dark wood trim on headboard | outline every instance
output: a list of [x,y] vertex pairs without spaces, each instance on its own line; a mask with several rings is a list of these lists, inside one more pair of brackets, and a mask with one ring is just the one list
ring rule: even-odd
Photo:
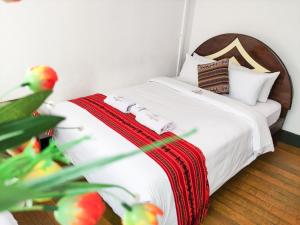
[[[270,94],[270,98],[278,102],[282,105],[282,117],[285,118],[287,111],[291,108],[293,95],[293,90],[291,80],[288,71],[282,61],[278,56],[272,49],[262,42],[255,38],[246,35],[234,33],[229,33],[216,36],[208,40],[199,46],[194,52],[202,56],[208,56],[220,51],[229,45],[238,38],[239,41],[251,58],[255,60],[258,64],[272,72],[280,71],[280,74],[273,87]],[[241,54],[237,47],[232,48],[232,49],[221,56],[214,59],[229,58],[234,57],[238,62],[240,64],[253,70],[253,68],[245,58]]]

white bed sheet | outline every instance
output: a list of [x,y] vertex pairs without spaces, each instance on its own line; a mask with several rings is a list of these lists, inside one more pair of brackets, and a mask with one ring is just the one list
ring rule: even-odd
[[262,114],[266,117],[268,125],[269,126],[273,125],[279,119],[281,112],[281,104],[273,100],[269,99],[268,99],[266,103],[263,103],[259,102],[254,106],[252,106],[253,109]]
[[[252,106],[250,106],[252,109],[261,114],[266,118],[268,126],[270,127],[271,126],[275,123],[277,122],[280,117],[281,111],[281,104],[271,99],[268,99],[267,102],[263,103],[264,102],[257,102],[256,105]],[[234,100],[232,101],[240,102],[240,101],[229,97],[229,95],[222,95]]]
[[[192,93],[193,87],[171,78],[159,78],[140,85],[112,92],[135,100],[139,104],[145,106],[152,111],[174,121],[178,127],[173,133],[180,134],[193,128],[197,128],[198,132],[186,140],[200,148],[205,156],[208,173],[208,179],[210,186],[210,195],[214,192],[229,179],[251,162],[260,154],[274,150],[270,133],[265,118],[254,110],[249,107],[236,103],[225,97],[208,93],[202,89],[202,94]],[[145,154],[141,154],[98,170],[85,176],[89,182],[101,182],[119,184],[138,194],[141,201],[150,201],[160,207],[166,213],[160,220],[160,225],[177,225],[177,219],[174,199],[171,187],[167,176],[161,167]],[[67,153],[74,165],[99,158],[129,151],[136,148],[135,146],[120,135],[112,130],[100,121],[81,108],[69,102],[64,102],[56,105],[54,113],[68,117],[60,126],[70,127],[81,126],[85,129],[81,132],[77,130],[57,130],[55,136],[58,143],[63,143],[85,135],[90,135],[92,139],[81,144]],[[122,217],[124,212],[119,202],[106,193],[101,195],[117,214]],[[115,189],[110,192],[129,202],[133,201],[127,194],[119,190]]]

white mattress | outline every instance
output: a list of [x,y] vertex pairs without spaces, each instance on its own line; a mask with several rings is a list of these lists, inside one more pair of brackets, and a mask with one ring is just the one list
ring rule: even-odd
[[[271,126],[276,122],[277,122],[280,117],[281,111],[281,104],[273,100],[269,99],[268,99],[266,103],[258,102],[253,106],[248,106],[250,107],[257,112],[261,114],[266,118],[268,126],[270,127]],[[222,95],[234,100],[232,101],[240,102],[240,101],[229,97],[229,95]]]
[[252,106],[253,109],[262,114],[266,117],[268,125],[270,126],[274,124],[279,119],[281,112],[281,104],[273,100],[269,99],[268,99],[266,103],[263,103],[259,102],[254,106]]
[[[112,92],[133,99],[139,104],[145,106],[152,111],[174,121],[178,128],[173,132],[179,135],[193,128],[197,128],[198,132],[186,140],[200,148],[205,156],[211,194],[243,168],[250,163],[260,154],[274,150],[272,140],[265,117],[258,113],[250,107],[234,101],[226,97],[218,95],[202,90],[201,94],[194,93],[195,87],[170,78],[158,78],[144,84]],[[108,166],[104,169],[98,170],[86,176],[88,182],[99,182],[119,184],[138,194],[141,201],[149,201],[159,206],[166,213],[160,220],[160,225],[177,225],[177,220],[175,204],[171,186],[167,176],[161,167],[144,153]],[[85,127],[83,131],[73,130],[56,130],[55,139],[61,144],[85,135],[90,135],[92,139],[77,146],[67,154],[73,163],[77,164],[103,157],[127,152],[136,148],[133,144],[112,130],[100,121],[81,108],[69,102],[64,102],[56,105],[54,113],[68,117],[60,126],[70,127],[79,126]],[[118,215],[122,217],[124,212],[119,202],[105,193],[100,194]],[[129,202],[133,201],[129,196],[120,190],[115,189],[110,192]]]

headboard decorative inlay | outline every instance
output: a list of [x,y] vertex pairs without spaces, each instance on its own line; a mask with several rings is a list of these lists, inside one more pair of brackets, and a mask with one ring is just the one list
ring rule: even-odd
[[[224,55],[229,52],[233,49],[236,48],[240,54],[253,68],[253,70],[255,70],[259,72],[270,72],[270,71],[261,65],[252,58],[244,48],[241,43],[238,37],[236,39],[224,48],[217,52],[206,56],[211,59],[216,59],[223,56]],[[233,56],[230,59],[232,63],[239,64],[237,59]]]
[[284,118],[287,112],[291,107],[293,94],[292,90],[292,86],[288,71],[281,60],[272,49],[262,42],[252,37],[245,35],[232,33],[230,34],[225,34],[214,37],[201,44],[195,51],[198,55],[205,56],[211,59],[219,60],[225,58],[229,58],[232,63],[241,65],[259,72],[275,72],[280,71],[280,74],[273,87],[270,94],[270,98],[282,104],[282,115]]

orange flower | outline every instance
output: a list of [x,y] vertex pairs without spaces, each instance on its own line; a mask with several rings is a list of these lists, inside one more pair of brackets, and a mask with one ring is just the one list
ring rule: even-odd
[[96,225],[104,213],[105,209],[105,205],[98,193],[88,193],[83,195],[77,196],[68,197],[64,197],[60,199],[57,205],[58,209],[54,213],[56,220],[62,225]]
[[153,204],[149,203],[145,204],[136,204],[132,206],[130,206],[124,207],[127,209],[124,216],[123,225],[158,225],[157,215],[162,216],[163,214],[162,210]]
[[24,86],[29,86],[30,89],[35,92],[39,91],[48,90],[52,90],[55,84],[58,79],[57,74],[54,69],[51,68],[47,66],[38,66],[31,68],[26,74],[25,79],[25,83],[21,85]]

